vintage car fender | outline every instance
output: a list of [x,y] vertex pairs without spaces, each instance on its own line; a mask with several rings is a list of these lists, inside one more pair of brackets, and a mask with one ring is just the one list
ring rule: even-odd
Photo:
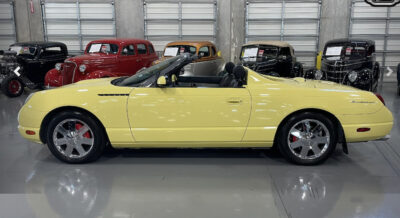
[[91,79],[102,78],[113,77],[117,77],[117,75],[111,72],[102,70],[96,70],[98,71],[94,71],[89,73],[85,76],[85,79]]
[[52,69],[46,73],[45,78],[44,86],[47,87],[57,87],[62,86],[62,77],[61,72],[54,68],[55,69]]

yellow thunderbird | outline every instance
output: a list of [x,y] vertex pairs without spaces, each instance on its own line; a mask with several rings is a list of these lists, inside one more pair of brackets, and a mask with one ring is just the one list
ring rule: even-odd
[[28,97],[19,114],[19,132],[25,138],[35,142],[47,144],[50,150],[58,159],[70,163],[81,163],[97,160],[108,144],[115,148],[229,148],[240,147],[263,148],[276,146],[285,157],[294,163],[308,165],[321,163],[331,155],[337,143],[356,142],[381,139],[388,135],[393,125],[392,113],[384,105],[383,100],[372,93],[330,82],[306,80],[302,78],[286,79],[262,75],[238,65],[232,70],[228,69],[222,77],[194,77],[180,76],[185,65],[190,64],[195,58],[186,53],[142,70],[132,77],[110,78],[83,81],[52,90],[40,91]]

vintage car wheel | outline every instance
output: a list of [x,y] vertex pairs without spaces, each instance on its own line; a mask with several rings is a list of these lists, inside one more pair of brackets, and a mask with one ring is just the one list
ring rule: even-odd
[[52,154],[60,160],[69,163],[85,163],[97,160],[103,152],[106,144],[104,134],[97,121],[90,116],[89,116],[80,112],[65,111],[58,114],[49,123],[47,135],[47,143]]
[[21,96],[24,90],[24,85],[23,83],[18,77],[14,76],[9,76],[2,81],[1,88],[4,94],[8,96],[9,97],[16,97]]
[[304,165],[315,165],[323,162],[331,155],[335,148],[337,143],[337,133],[331,120],[321,114],[308,112],[306,112],[292,117],[281,127],[277,140],[279,150],[285,158],[294,163]]

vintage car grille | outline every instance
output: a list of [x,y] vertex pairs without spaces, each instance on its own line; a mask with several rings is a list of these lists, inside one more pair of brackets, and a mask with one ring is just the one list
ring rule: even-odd
[[267,73],[274,70],[274,67],[275,65],[267,63],[259,62],[261,63],[243,63],[243,66],[248,67],[250,69],[255,71],[259,73]]
[[333,82],[346,84],[348,81],[347,82],[347,77],[351,70],[355,68],[356,69],[362,66],[363,62],[362,61],[356,62],[348,63],[341,61],[335,61],[331,62],[323,62],[322,67],[323,76],[323,80],[333,81]]
[[65,62],[63,66],[62,72],[62,84],[65,85],[73,83],[74,78],[75,74],[76,64],[72,62]]
[[338,83],[343,83],[348,73],[347,71],[326,71],[324,76],[325,80],[332,81]]

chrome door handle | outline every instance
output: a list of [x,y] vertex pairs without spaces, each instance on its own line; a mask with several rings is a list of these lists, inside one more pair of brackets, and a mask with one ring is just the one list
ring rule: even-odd
[[231,99],[226,102],[234,104],[240,103],[243,101],[239,99]]

